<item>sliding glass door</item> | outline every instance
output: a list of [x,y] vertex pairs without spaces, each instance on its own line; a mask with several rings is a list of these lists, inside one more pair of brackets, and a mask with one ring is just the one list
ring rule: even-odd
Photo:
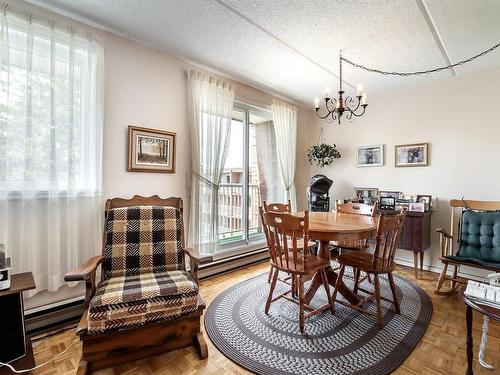
[[221,251],[238,248],[243,249],[253,241],[263,240],[259,217],[258,208],[262,200],[274,201],[281,200],[283,195],[277,167],[277,163],[271,112],[241,105],[234,107],[232,115],[230,142],[223,172],[219,186],[219,239]]

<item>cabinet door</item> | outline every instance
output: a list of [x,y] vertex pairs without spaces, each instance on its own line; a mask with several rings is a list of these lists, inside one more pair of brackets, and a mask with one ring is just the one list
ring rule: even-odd
[[402,249],[411,250],[412,250],[412,236],[413,238],[412,232],[413,222],[415,218],[407,216],[400,235],[399,243],[398,248]]

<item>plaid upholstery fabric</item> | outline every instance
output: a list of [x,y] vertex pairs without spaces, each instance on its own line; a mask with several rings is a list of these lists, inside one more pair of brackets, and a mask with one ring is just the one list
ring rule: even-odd
[[106,245],[104,251],[104,258],[102,266],[104,274],[104,279],[117,276],[129,276],[152,272],[162,272],[185,269],[181,228],[180,211],[174,207],[158,206],[136,206],[132,207],[115,208],[108,211],[105,227],[105,237]]
[[160,273],[145,273],[133,276],[120,276],[112,277],[100,283],[94,296],[90,302],[88,316],[88,333],[99,333],[138,326],[151,322],[173,318],[196,310],[198,301],[198,286],[186,271],[179,270]]

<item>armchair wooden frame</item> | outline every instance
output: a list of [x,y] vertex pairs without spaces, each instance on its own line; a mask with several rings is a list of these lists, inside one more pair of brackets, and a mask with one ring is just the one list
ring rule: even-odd
[[[79,267],[65,275],[65,282],[84,281],[86,289],[83,315],[77,327],[76,332],[82,343],[82,355],[77,375],[91,374],[91,371],[117,365],[167,351],[192,345],[197,346],[201,359],[208,358],[207,346],[200,328],[201,315],[206,306],[200,294],[198,301],[198,310],[175,319],[150,323],[139,327],[99,334],[89,334],[87,317],[89,304],[96,291],[96,272],[103,259],[103,255],[94,257]],[[147,205],[170,206],[179,209],[182,228],[182,236],[184,236],[183,217],[183,203],[181,198],[172,197],[163,199],[156,195],[149,197],[135,196],[130,199],[115,198],[106,200],[105,211],[105,217],[111,208]],[[189,273],[198,285],[198,265],[212,261],[210,256],[201,257],[194,255],[192,250],[185,247],[184,237],[182,241],[185,255],[189,258]],[[106,237],[103,236],[102,255],[106,245]]]
[[[476,211],[493,211],[500,210],[500,201],[482,201],[474,200],[452,199],[449,203],[451,209],[450,230],[449,234],[444,228],[437,228],[436,230],[439,235],[440,243],[440,259],[443,263],[443,267],[440,274],[434,293],[440,295],[449,295],[455,293],[458,289],[460,285],[467,283],[468,279],[457,275],[461,265],[497,272],[500,272],[500,268],[488,267],[475,263],[461,261],[458,259],[451,259],[447,257],[455,255],[458,249],[455,245],[459,243],[460,234],[458,229],[455,236],[454,229],[459,227],[460,223],[460,217],[457,224],[457,210],[469,209]],[[448,273],[448,268],[450,265],[454,267],[451,277]],[[445,282],[450,281],[450,286],[446,289]]]

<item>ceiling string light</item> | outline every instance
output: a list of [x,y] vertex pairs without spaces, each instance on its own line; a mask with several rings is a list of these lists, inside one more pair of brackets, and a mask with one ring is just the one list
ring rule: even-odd
[[345,92],[342,89],[342,62],[345,62],[357,68],[370,72],[385,75],[401,76],[402,77],[415,76],[434,73],[460,66],[473,61],[478,58],[490,53],[500,46],[499,42],[488,49],[467,59],[446,66],[420,71],[408,72],[386,71],[374,68],[367,67],[361,64],[350,61],[342,56],[342,50],[339,54],[339,85],[338,98],[330,98],[330,93],[328,88],[325,89],[325,97],[324,97],[326,113],[321,115],[320,110],[320,101],[318,97],[315,97],[314,104],[316,115],[321,119],[325,119],[329,122],[338,120],[339,125],[342,116],[346,113],[345,119],[350,120],[354,117],[361,117],[365,112],[367,105],[367,97],[361,85],[358,86],[358,91],[356,96],[357,104],[352,97],[348,96],[344,99],[343,96]]

